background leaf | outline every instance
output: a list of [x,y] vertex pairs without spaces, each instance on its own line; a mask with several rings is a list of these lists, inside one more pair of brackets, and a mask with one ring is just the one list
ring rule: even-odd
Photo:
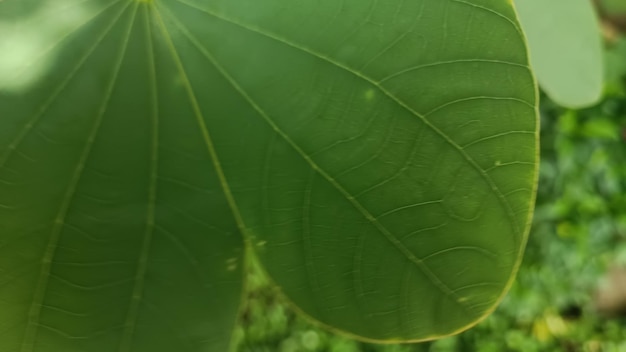
[[543,90],[556,102],[567,107],[578,108],[594,104],[601,98],[604,82],[602,42],[599,23],[590,0],[554,0],[550,1],[534,0],[516,0],[515,3],[523,29],[528,39],[533,69]]

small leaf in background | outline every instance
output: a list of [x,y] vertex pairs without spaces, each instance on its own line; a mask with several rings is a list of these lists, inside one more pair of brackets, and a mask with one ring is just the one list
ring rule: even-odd
[[556,102],[566,107],[577,108],[592,105],[600,99],[604,86],[603,51],[601,34],[599,23],[590,0],[515,0],[515,5],[530,47],[531,63],[542,89]]

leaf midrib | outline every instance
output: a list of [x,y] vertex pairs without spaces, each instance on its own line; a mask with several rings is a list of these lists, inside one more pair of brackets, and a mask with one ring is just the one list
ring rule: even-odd
[[[151,91],[150,97],[153,108],[150,114],[150,122],[152,126],[150,145],[150,158],[148,190],[148,199],[145,230],[142,243],[134,281],[134,285],[131,297],[131,302],[129,306],[119,347],[119,352],[131,352],[138,318],[139,320],[140,308],[144,294],[146,274],[149,266],[148,262],[156,225],[155,214],[156,210],[159,162],[159,123],[158,98],[153,39],[150,23],[149,11],[150,7],[148,3],[142,2],[136,2],[141,5],[144,13],[144,28],[147,37],[146,46],[146,52],[148,59],[147,68],[149,72],[149,88]],[[135,5],[137,10],[139,5]]]

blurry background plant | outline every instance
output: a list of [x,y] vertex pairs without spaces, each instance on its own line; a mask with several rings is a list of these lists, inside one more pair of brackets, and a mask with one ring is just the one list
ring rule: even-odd
[[248,288],[249,301],[242,311],[236,338],[241,352],[278,351],[282,352],[313,351],[347,352],[356,351],[406,352],[431,351],[583,351],[626,352],[626,293],[624,284],[626,261],[626,36],[626,3],[622,0],[598,0],[604,36],[604,92],[600,102],[589,108],[577,110],[564,108],[543,95],[541,107],[541,166],[539,190],[533,228],[522,266],[515,284],[497,311],[474,328],[459,335],[434,342],[410,345],[374,345],[356,341],[327,332],[301,318],[279,298],[263,274],[252,264]]

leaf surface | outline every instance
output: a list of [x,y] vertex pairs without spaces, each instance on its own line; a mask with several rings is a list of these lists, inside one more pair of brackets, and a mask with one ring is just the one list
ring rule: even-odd
[[[306,314],[340,331],[376,341],[409,341],[435,338],[465,329],[490,312],[508,287],[521,259],[535,186],[537,151],[534,82],[528,67],[523,37],[510,4],[505,1],[426,1],[404,2],[348,1],[295,2],[281,6],[282,2],[235,1],[212,6],[200,1],[184,0],[169,7],[173,18],[191,18],[178,23],[193,45],[226,76],[232,86],[254,110],[255,117],[241,116],[236,125],[253,127],[238,131],[248,143],[224,151],[230,162],[223,164],[259,259],[284,293]],[[227,34],[231,44],[213,50],[218,36]],[[214,20],[216,28],[200,29],[200,22]],[[239,173],[242,164],[253,172]]]
[[[212,160],[209,141],[202,132],[203,116],[194,110],[195,98],[184,69],[154,8],[146,3],[123,1],[58,1],[25,3],[10,0],[0,4],[3,15],[21,9],[27,14],[13,25],[15,41],[32,26],[39,26],[40,40],[47,45],[33,57],[23,58],[25,71],[39,60],[51,60],[49,71],[31,87],[3,91],[0,99],[0,350],[9,352],[104,351],[227,351],[240,300],[243,243]],[[70,12],[81,16],[66,31],[58,30]],[[49,39],[45,30],[61,33]]]
[[[20,49],[0,69],[9,73],[0,85],[0,217],[0,350],[25,352],[72,351],[226,351],[241,295],[242,233],[275,283],[300,311],[329,327],[363,339],[388,342],[431,339],[466,329],[491,311],[510,285],[523,253],[535,189],[537,157],[536,88],[528,66],[524,39],[509,1],[424,0],[420,1],[317,1],[97,0],[32,1],[4,0],[0,6],[4,46]],[[35,49],[17,44],[24,38],[38,41]],[[58,16],[73,9],[77,18]]]

